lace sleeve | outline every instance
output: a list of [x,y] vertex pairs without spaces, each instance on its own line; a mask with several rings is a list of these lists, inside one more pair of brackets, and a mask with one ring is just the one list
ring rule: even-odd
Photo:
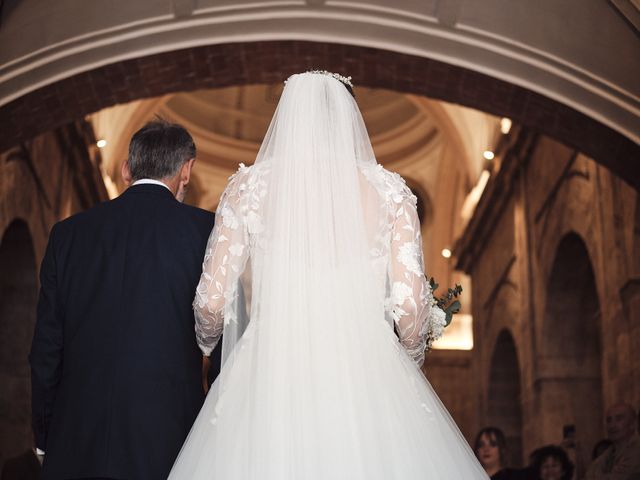
[[433,304],[432,292],[424,273],[424,267],[420,226],[416,208],[416,199],[412,194],[402,195],[402,200],[398,203],[392,230],[389,273],[390,295],[386,302],[387,309],[397,325],[401,344],[420,367],[424,361],[425,351],[431,342],[441,336],[444,325],[444,312]]
[[237,300],[239,278],[244,269],[248,255],[248,236],[243,219],[239,212],[239,190],[236,186],[237,182],[232,178],[220,201],[216,216],[215,225],[209,238],[205,253],[202,272],[193,304],[195,315],[195,327],[197,342],[204,355],[208,356],[218,343],[222,334],[224,324],[233,321],[234,308],[228,308]]

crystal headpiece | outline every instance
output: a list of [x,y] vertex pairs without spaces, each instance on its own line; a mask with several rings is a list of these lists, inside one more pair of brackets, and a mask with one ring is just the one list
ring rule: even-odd
[[[325,70],[309,70],[303,73],[319,74],[326,75],[331,77],[335,79],[352,88],[354,88],[351,81],[352,77],[351,76],[347,77],[341,75],[336,73],[329,72]],[[286,84],[288,79],[284,83]]]

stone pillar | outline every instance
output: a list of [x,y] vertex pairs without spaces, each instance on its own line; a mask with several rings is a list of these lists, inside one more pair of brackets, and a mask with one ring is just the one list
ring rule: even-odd
[[18,220],[11,223],[2,236],[0,246],[0,324],[0,432],[0,463],[10,457],[23,452],[32,446],[30,398],[31,394],[28,358],[35,321],[35,310],[37,292],[36,265],[31,235],[25,222]]

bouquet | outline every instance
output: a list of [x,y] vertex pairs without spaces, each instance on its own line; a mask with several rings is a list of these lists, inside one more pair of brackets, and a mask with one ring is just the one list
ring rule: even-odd
[[[462,292],[462,286],[457,284],[452,288],[448,288],[446,293],[438,298],[435,293],[439,285],[432,276],[428,281],[430,286],[433,298],[432,308],[432,312],[430,320],[426,325],[426,351],[430,350],[434,341],[441,337],[445,328],[451,323],[454,314],[460,311],[461,305],[458,298]],[[437,307],[438,310],[433,310],[433,307]]]
[[429,282],[436,306],[445,312],[445,327],[449,325],[451,322],[453,315],[459,312],[461,307],[460,301],[456,299],[461,295],[463,290],[460,284],[455,284],[454,288],[448,288],[447,293],[439,297],[436,297],[435,293],[439,285],[433,277],[429,277]]

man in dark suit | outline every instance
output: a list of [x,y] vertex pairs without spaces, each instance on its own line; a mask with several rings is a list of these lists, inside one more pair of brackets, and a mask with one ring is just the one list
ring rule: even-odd
[[202,357],[196,343],[192,305],[206,245],[214,220],[213,213],[181,204],[195,158],[195,145],[189,133],[181,126],[158,121],[147,124],[132,137],[122,176],[132,185],[119,197],[54,225],[41,268],[41,285],[36,324],[31,353],[33,423],[38,450],[44,451],[43,479],[98,478],[141,480],[165,479],[203,402]]

